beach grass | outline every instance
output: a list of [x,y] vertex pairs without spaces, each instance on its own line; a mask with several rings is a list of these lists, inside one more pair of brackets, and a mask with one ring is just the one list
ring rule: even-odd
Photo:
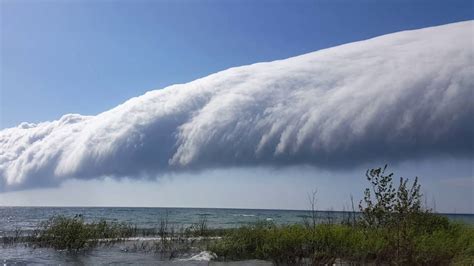
[[213,243],[210,250],[216,254],[219,260],[227,261],[254,259],[269,260],[278,265],[299,265],[303,264],[320,265],[331,265],[339,261],[343,261],[347,263],[367,263],[384,264],[397,263],[403,265],[446,265],[456,262],[461,263],[474,262],[474,228],[469,225],[448,222],[447,226],[444,224],[446,217],[435,216],[444,225],[431,228],[420,226],[413,226],[409,231],[408,236],[402,236],[400,232],[392,228],[369,228],[360,225],[332,224],[319,224],[314,227],[308,227],[302,224],[280,225],[264,222],[246,226],[236,229],[220,240]]
[[404,234],[395,227],[369,227],[359,222],[355,224],[339,223],[326,223],[313,225],[308,223],[281,225],[266,221],[259,222],[232,229],[216,229],[195,225],[178,229],[171,226],[142,230],[130,225],[103,221],[87,224],[81,216],[70,217],[56,216],[45,222],[36,230],[30,234],[23,236],[19,233],[4,239],[4,243],[26,242],[35,247],[47,247],[59,250],[77,251],[93,248],[100,244],[109,245],[138,236],[157,236],[151,241],[138,242],[131,246],[131,251],[154,252],[171,259],[192,250],[208,250],[216,254],[217,261],[235,261],[256,259],[271,261],[278,265],[299,265],[308,264],[317,265],[332,264],[339,262],[362,264],[368,263],[383,264],[397,263],[404,265],[440,265],[455,264],[468,265],[474,261],[474,228],[470,225],[451,222],[446,217],[435,214],[425,214],[421,217],[411,218],[419,221],[413,222]]
[[133,225],[108,221],[86,222],[82,214],[73,217],[55,216],[39,224],[35,231],[24,234],[19,228],[10,236],[2,237],[3,245],[26,243],[35,247],[44,247],[75,252],[92,248],[102,245],[110,245],[136,237],[145,237],[146,241],[136,241],[130,249],[134,251],[155,252],[170,260],[191,251],[211,251],[216,255],[215,259],[222,261],[261,260],[271,261],[277,265],[329,265],[340,263],[348,264],[445,265],[455,264],[464,265],[474,265],[474,227],[470,224],[455,222],[422,206],[420,187],[416,179],[411,183],[406,179],[401,178],[398,186],[393,183],[393,173],[385,174],[386,167],[368,170],[365,176],[371,186],[364,191],[364,199],[359,202],[359,212],[354,211],[341,221],[327,219],[321,223],[317,218],[315,207],[315,193],[311,194],[309,215],[299,224],[277,224],[271,221],[262,221],[228,229],[210,228],[206,216],[201,216],[198,222],[191,225],[178,227],[168,221],[168,216],[161,217],[158,228],[138,228]]
[[167,217],[163,217],[159,222],[159,226],[155,228],[139,228],[132,224],[113,222],[103,220],[96,222],[87,222],[82,215],[79,214],[72,217],[62,216],[54,216],[45,221],[40,223],[35,230],[28,232],[23,232],[19,229],[14,231],[12,235],[0,237],[1,243],[5,246],[20,244],[24,244],[34,248],[50,248],[72,252],[83,251],[100,246],[109,246],[118,243],[133,242],[129,250],[160,253],[163,257],[173,258],[188,251],[198,249],[207,250],[211,242],[229,233],[233,229],[209,228],[207,220],[204,216],[192,225],[176,227],[168,221]]
[[447,217],[436,214],[421,203],[421,186],[416,177],[413,182],[401,177],[397,186],[393,180],[394,173],[386,174],[387,164],[384,168],[369,169],[365,174],[370,186],[364,191],[364,199],[359,202],[360,215],[351,215],[340,223],[334,223],[330,220],[322,224],[318,224],[315,219],[315,193],[310,197],[312,222],[307,220],[302,224],[280,225],[264,222],[242,227],[231,232],[221,240],[214,243],[211,249],[222,260],[236,260],[255,259],[270,260],[279,265],[331,265],[337,262],[352,264],[369,264],[424,265],[474,264],[474,227],[470,225],[452,222]]

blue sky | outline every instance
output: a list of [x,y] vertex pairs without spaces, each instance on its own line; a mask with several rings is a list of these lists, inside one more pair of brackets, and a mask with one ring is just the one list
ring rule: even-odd
[[[68,113],[94,115],[112,108],[133,97],[177,83],[184,83],[231,67],[286,58],[334,46],[395,32],[474,19],[474,5],[472,0],[436,1],[403,0],[385,1],[185,1],[104,1],[20,1],[2,0],[0,4],[0,129],[14,127],[23,122],[38,122],[55,120]],[[157,181],[103,178],[88,180],[70,180],[58,187],[33,189],[0,193],[0,205],[62,205],[220,207],[271,208],[303,209],[307,207],[306,193],[318,187],[320,209],[342,209],[352,193],[358,200],[364,187],[363,174],[370,165],[362,165],[355,168],[332,171],[295,166],[279,171],[264,168],[212,169],[193,174],[168,174]],[[439,210],[446,212],[474,212],[472,157],[467,159],[439,158],[401,163],[391,168],[399,176],[412,177],[419,175],[426,189],[426,199],[430,205],[436,199]]]
[[152,89],[159,89],[171,84],[187,82],[229,67],[285,58],[341,44],[407,29],[413,29],[472,19],[474,13],[472,1],[401,1],[214,1],[15,1],[3,0],[1,4],[1,87],[0,128],[12,127],[22,122],[36,122],[57,119],[66,113],[95,114],[106,110],[128,99]]

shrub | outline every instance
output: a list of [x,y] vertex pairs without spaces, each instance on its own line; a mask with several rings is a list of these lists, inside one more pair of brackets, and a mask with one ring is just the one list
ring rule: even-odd
[[128,237],[138,234],[137,228],[123,223],[113,223],[103,220],[96,223],[86,223],[81,215],[77,215],[72,218],[61,216],[54,216],[47,221],[40,224],[39,228],[30,238],[32,242],[42,247],[50,247],[62,250],[79,251],[77,250],[93,247],[101,240],[109,239],[110,240]]
[[88,229],[81,216],[76,216],[73,218],[67,218],[63,216],[57,216],[50,219],[46,222],[42,224],[42,228],[37,238],[37,243],[42,246],[52,247],[56,249],[79,250],[87,247],[89,243],[87,242],[94,236],[94,232]]
[[[474,260],[474,228],[469,225],[454,224],[445,217],[432,213],[421,205],[421,188],[416,177],[413,183],[401,177],[398,187],[393,184],[393,173],[385,174],[386,167],[368,170],[366,175],[371,187],[365,190],[363,202],[359,206],[362,214],[359,222],[340,224],[319,224],[306,222],[306,226],[298,225],[286,225],[280,226],[264,223],[246,226],[235,230],[213,245],[211,250],[224,260],[258,259],[271,260],[276,264],[295,265],[310,263],[314,265],[325,265],[334,264],[337,259],[356,264],[364,263],[410,265],[444,265],[452,263],[471,264]],[[314,214],[314,192],[311,209]]]

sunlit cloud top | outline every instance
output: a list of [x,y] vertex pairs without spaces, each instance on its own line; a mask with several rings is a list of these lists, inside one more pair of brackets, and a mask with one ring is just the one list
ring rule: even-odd
[[266,165],[273,166],[308,164],[323,168],[347,168],[381,159],[393,162],[443,156],[472,157],[473,124],[474,110],[473,100],[474,77],[473,20],[442,26],[391,34],[368,40],[330,48],[288,59],[233,68],[187,83],[151,91],[95,116],[68,114],[55,121],[36,124],[26,123],[0,131],[0,190],[9,190],[56,185],[70,178],[88,179],[102,177],[134,177],[155,176],[172,171],[190,171],[213,168]]

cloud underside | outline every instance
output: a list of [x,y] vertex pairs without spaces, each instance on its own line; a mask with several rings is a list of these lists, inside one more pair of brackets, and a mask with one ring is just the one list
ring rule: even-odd
[[172,171],[191,171],[217,167],[278,166],[308,164],[324,168],[354,167],[374,160],[399,161],[437,156],[473,157],[473,99],[474,77],[473,21],[417,30],[401,32],[319,51],[288,59],[233,68],[187,83],[151,91],[95,116],[68,114],[55,121],[36,124],[23,123],[17,127],[0,130],[0,191],[42,186],[55,185],[68,178],[127,177],[155,176]]

